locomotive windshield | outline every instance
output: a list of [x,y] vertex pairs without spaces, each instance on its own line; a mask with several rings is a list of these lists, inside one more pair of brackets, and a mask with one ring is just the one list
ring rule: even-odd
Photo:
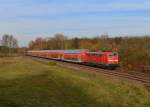
[[117,57],[119,55],[116,53],[111,53],[113,54],[109,54],[109,57]]

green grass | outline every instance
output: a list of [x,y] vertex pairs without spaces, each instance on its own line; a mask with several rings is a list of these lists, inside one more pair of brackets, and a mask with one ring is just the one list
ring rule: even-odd
[[150,93],[140,86],[131,85],[124,82],[111,82],[110,79],[108,80],[105,78],[98,75],[85,72],[81,72],[61,67],[56,64],[46,64],[36,61],[32,60],[29,58],[15,57],[17,58],[0,58],[0,107],[150,107]]

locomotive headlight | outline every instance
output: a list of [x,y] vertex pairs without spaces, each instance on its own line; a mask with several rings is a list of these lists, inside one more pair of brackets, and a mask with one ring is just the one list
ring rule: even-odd
[[118,62],[118,60],[107,60],[110,62]]
[[118,63],[118,60],[108,60],[109,63],[116,63],[114,64]]

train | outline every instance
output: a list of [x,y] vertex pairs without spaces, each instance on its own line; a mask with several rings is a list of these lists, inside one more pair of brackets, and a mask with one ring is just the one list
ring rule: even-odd
[[106,52],[100,51],[96,52],[92,52],[88,50],[84,49],[81,49],[77,50],[31,50],[27,51],[27,55],[30,56],[44,58],[53,59],[61,61],[65,61],[70,62],[82,64],[95,65],[101,67],[113,69],[117,69],[115,68],[119,67],[119,60],[118,53],[116,52]]

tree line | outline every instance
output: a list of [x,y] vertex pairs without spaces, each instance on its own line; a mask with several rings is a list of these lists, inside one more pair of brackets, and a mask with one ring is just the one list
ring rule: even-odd
[[[101,45],[105,45],[101,42],[105,42],[105,40],[109,39],[108,36],[109,35],[103,35],[92,38],[80,38],[76,37],[72,38],[68,38],[68,37],[62,34],[56,34],[52,37],[48,38],[40,38],[42,37],[37,38],[34,40],[30,41],[29,45],[29,49],[32,50],[54,50],[61,49],[59,50],[66,49],[88,49],[92,51],[95,51],[102,48],[103,47],[106,47]],[[102,47],[98,47],[101,46],[102,46]]]
[[91,51],[116,51],[119,53],[120,63],[121,66],[128,69],[132,69],[139,70],[140,67],[143,66],[149,66],[150,64],[150,36],[146,36],[136,37],[138,36],[130,37],[109,37],[109,35],[107,34],[105,34],[91,38],[84,37],[80,38],[76,37],[72,38],[68,38],[68,37],[62,34],[56,34],[52,37],[48,38],[37,38],[29,43],[29,50],[46,50],[65,49],[87,49]]

